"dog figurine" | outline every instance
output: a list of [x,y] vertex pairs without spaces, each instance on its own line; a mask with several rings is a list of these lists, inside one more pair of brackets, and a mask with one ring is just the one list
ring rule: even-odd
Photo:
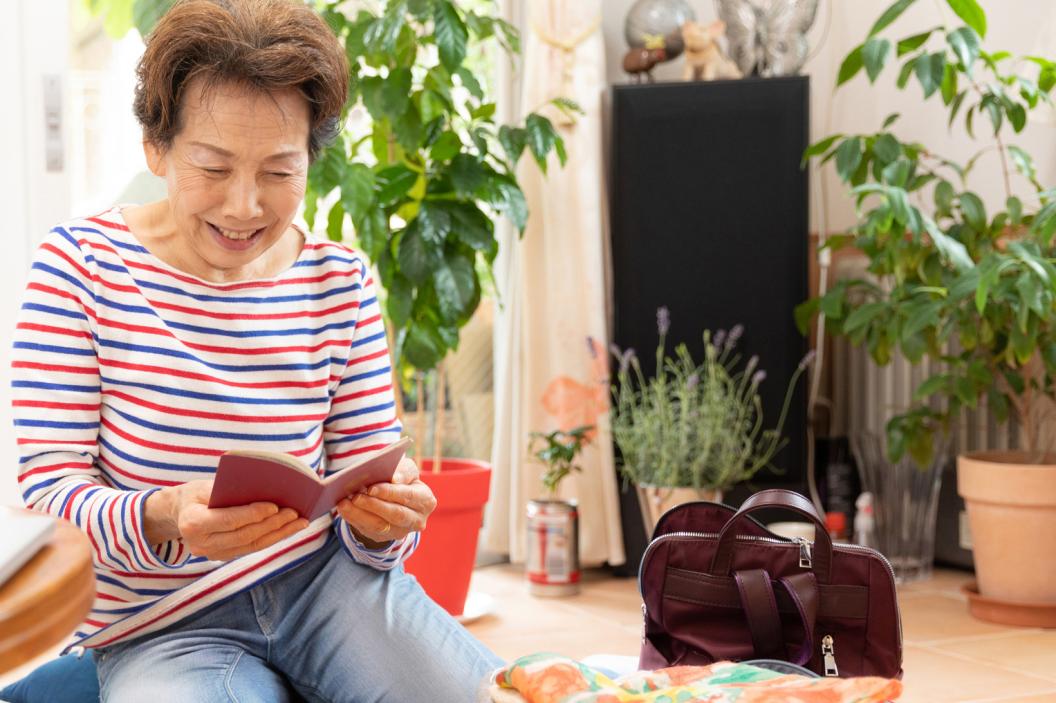
[[684,23],[681,30],[685,46],[684,52],[685,57],[684,80],[711,80],[725,78],[741,78],[742,74],[734,63],[723,54],[717,41],[725,32],[726,24],[719,19],[706,26],[691,20]]

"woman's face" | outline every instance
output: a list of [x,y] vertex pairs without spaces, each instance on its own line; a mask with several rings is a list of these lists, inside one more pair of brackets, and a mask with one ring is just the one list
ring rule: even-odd
[[309,162],[308,147],[310,120],[308,101],[295,90],[267,93],[232,84],[222,84],[203,95],[202,83],[196,79],[188,85],[181,108],[181,129],[165,152],[148,143],[145,147],[150,170],[166,179],[179,259],[189,268],[211,279],[223,279],[252,274],[261,264],[259,258],[281,239],[290,226],[304,195]]

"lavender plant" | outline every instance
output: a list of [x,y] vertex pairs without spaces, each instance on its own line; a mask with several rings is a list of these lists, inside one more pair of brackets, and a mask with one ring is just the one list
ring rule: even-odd
[[659,342],[656,351],[656,376],[646,379],[634,350],[611,349],[620,363],[612,389],[611,429],[622,458],[621,470],[625,479],[640,485],[724,490],[766,468],[788,440],[781,435],[795,384],[811,361],[812,353],[806,356],[790,379],[779,418],[773,428],[765,429],[759,389],[766,376],[755,355],[742,365],[736,346],[744,330],[739,324],[728,332],[703,332],[704,358],[700,365],[694,361],[684,343],[677,346],[672,357],[666,354],[666,338],[670,325],[669,311],[663,306],[657,312]]

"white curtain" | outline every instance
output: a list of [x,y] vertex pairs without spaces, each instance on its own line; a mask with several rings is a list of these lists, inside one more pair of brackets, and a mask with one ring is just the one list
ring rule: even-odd
[[592,424],[599,429],[578,463],[584,470],[563,482],[561,496],[579,501],[580,554],[583,565],[623,564],[624,555],[610,433],[608,429],[607,278],[607,208],[602,160],[602,97],[606,86],[600,0],[507,0],[506,13],[522,30],[524,49],[522,76],[513,76],[499,94],[508,111],[506,117],[516,119],[560,96],[576,101],[586,113],[570,122],[554,109],[542,110],[558,127],[569,156],[564,169],[552,158],[546,177],[526,152],[517,173],[531,212],[523,240],[507,230],[495,271],[500,304],[496,317],[495,358],[496,421],[492,453],[493,474],[491,499],[486,510],[483,546],[487,551],[509,554],[513,563],[525,560],[525,507],[529,499],[545,497],[541,481],[542,467],[529,456],[529,433]]

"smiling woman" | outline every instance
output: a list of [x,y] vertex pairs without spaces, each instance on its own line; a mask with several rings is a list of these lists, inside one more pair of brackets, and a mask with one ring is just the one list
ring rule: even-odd
[[315,700],[470,700],[498,660],[438,607],[400,567],[437,502],[407,458],[391,480],[344,499],[333,513],[312,521],[268,502],[214,510],[207,507],[218,456],[234,448],[293,454],[325,476],[399,438],[402,428],[394,403],[389,353],[370,267],[359,252],[301,231],[291,223],[304,195],[309,163],[337,132],[349,80],[344,50],[326,24],[299,0],[180,0],[147,39],[135,102],[148,164],[167,183],[168,197],[140,207],[117,207],[55,226],[36,253],[15,336],[13,372],[20,488],[27,507],[65,518],[81,528],[92,542],[98,590],[92,612],[76,633],[77,644],[95,650],[104,701],[287,700],[294,693]]

